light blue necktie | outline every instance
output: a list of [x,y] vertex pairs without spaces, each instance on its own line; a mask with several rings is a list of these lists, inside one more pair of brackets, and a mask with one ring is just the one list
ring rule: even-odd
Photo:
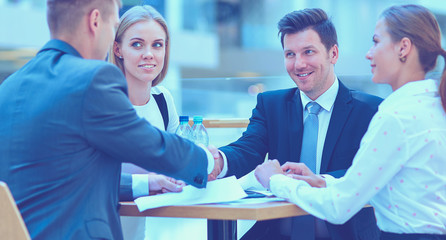
[[[318,115],[321,109],[321,107],[318,103],[314,102],[310,102],[305,106],[309,113],[306,118],[304,122],[304,127],[303,134],[301,155],[300,162],[305,164],[314,174],[316,170],[316,153],[317,149],[318,127]],[[291,232],[291,239],[308,240],[315,240],[315,218],[310,215],[305,216],[293,217],[292,221]]]
[[301,155],[300,162],[305,164],[313,173],[316,173],[316,153],[317,149],[318,129],[318,115],[321,109],[321,107],[318,103],[314,102],[310,102],[305,106],[309,113],[304,122],[304,127],[303,134]]

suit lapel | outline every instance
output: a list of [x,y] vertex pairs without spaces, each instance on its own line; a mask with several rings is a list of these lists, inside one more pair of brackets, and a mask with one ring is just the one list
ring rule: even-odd
[[339,88],[337,96],[334,105],[325,141],[322,155],[320,173],[325,173],[326,172],[334,150],[337,141],[340,136],[345,124],[352,109],[351,101],[352,99],[349,89],[339,81]]
[[302,143],[303,125],[303,118],[302,105],[300,96],[298,88],[293,94],[290,94],[290,97],[287,102],[287,106],[288,126],[290,126],[290,130],[284,129],[284,131],[289,131],[289,143],[290,141],[289,157],[288,161],[299,162],[300,160],[300,155]]

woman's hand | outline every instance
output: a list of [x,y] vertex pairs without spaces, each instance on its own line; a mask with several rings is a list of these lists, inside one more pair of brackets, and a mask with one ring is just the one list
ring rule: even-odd
[[184,182],[180,180],[176,180],[173,178],[165,176],[160,174],[156,174],[150,173],[149,175],[148,173],[149,185],[149,193],[158,194],[158,193],[175,192],[181,192],[185,184]]
[[301,163],[289,162],[287,162],[281,167],[284,172],[286,172],[286,175],[295,179],[305,181],[313,187],[319,187],[317,188],[326,187],[326,183],[324,179],[324,178],[319,175],[315,175],[305,164]]

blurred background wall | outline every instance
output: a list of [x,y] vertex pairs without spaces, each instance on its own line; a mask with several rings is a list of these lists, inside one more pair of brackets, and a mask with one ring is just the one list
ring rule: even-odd
[[[174,96],[178,111],[182,114],[208,117],[249,117],[256,102],[256,94],[263,91],[295,86],[292,80],[288,77],[283,64],[283,53],[277,33],[277,23],[281,17],[294,10],[317,7],[325,10],[331,18],[338,32],[340,56],[335,69],[337,75],[347,86],[385,97],[391,92],[390,87],[371,83],[370,65],[364,56],[372,44],[372,37],[375,24],[380,12],[391,5],[413,3],[422,5],[433,11],[441,25],[442,33],[446,32],[446,5],[443,0],[124,0],[121,14],[130,7],[140,4],[148,4],[157,8],[166,19],[170,29],[172,41],[171,60],[167,77],[162,84],[169,88]],[[49,33],[46,22],[46,0],[0,0],[0,82],[22,66],[49,40]],[[439,64],[431,75],[436,78],[443,67],[443,61],[440,57]]]

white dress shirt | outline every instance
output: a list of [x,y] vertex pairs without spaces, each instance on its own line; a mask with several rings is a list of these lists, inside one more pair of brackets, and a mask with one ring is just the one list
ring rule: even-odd
[[[170,93],[165,87],[160,86],[156,86],[151,88],[151,98],[145,105],[139,106],[133,105],[139,117],[146,119],[153,126],[161,130],[165,130],[164,121],[157,103],[154,99],[153,95],[163,93],[166,102],[168,113],[169,119],[168,123],[167,132],[174,133],[179,124],[179,118],[174,104],[172,95]],[[135,198],[149,195],[149,187],[148,178],[146,174],[132,174],[132,185],[133,197]]]
[[[315,100],[314,102],[316,102],[321,106],[321,110],[318,115],[318,122],[319,122],[317,143],[316,160],[316,173],[319,174],[320,172],[321,162],[323,150],[327,132],[331,117],[334,103],[336,99],[339,88],[339,83],[336,76],[334,82],[331,87]],[[304,111],[303,118],[303,122],[304,122],[309,113],[308,110],[305,110],[305,107],[308,103],[314,101],[307,97],[304,92],[300,91],[301,100]]]
[[361,142],[360,148],[353,161],[353,165],[349,168],[344,177],[337,179],[327,176],[326,180],[327,188],[312,188],[306,182],[292,179],[282,175],[275,175],[271,177],[270,188],[275,195],[285,198],[296,204],[314,216],[336,224],[343,224],[369,202],[375,209],[378,227],[383,231],[395,233],[413,233],[446,234],[446,118],[438,92],[437,82],[433,80],[423,80],[408,83],[398,89],[382,102]]
[[[206,221],[199,219],[170,218],[150,217],[142,218],[128,217],[121,217],[121,221],[123,228],[124,239],[133,239],[137,240],[144,239],[180,239],[185,236],[199,236],[205,240]],[[156,86],[151,89],[151,97],[149,102],[142,106],[134,106],[138,116],[145,119],[158,129],[165,130],[164,121],[158,106],[152,95],[163,93],[166,101],[169,117],[168,126],[166,131],[170,133],[174,133],[179,125],[179,117],[175,107],[172,95],[167,89],[161,86]],[[149,195],[149,186],[147,174],[132,174],[132,190],[134,198]],[[208,158],[208,174],[214,169],[214,160],[212,155],[205,147],[201,146],[205,151]],[[170,231],[175,228],[177,231]],[[194,239],[201,239],[197,237]]]
[[[173,98],[171,94],[165,87],[160,86],[156,86],[151,88],[151,92],[152,96],[147,104],[140,106],[134,106],[134,107],[139,117],[146,119],[150,124],[159,129],[164,130],[164,121],[159,108],[153,96],[155,94],[159,94],[163,93],[166,103],[169,117],[167,129],[166,131],[170,133],[174,133],[179,125],[179,117],[174,104]],[[147,196],[149,193],[149,186],[148,179],[146,174],[132,174],[132,185],[133,197],[135,198],[143,196]],[[208,174],[213,171],[214,165],[214,160],[212,154],[203,146],[199,146],[206,152],[208,160]]]
[[179,124],[179,117],[174,104],[173,98],[171,94],[165,87],[160,86],[156,86],[151,88],[151,97],[149,102],[144,105],[140,106],[134,106],[134,107],[139,117],[146,119],[149,122],[154,126],[162,130],[165,130],[164,121],[158,106],[153,96],[154,95],[158,95],[162,93],[166,101],[167,108],[168,112],[168,125],[166,131],[170,133],[175,133],[176,130]]

